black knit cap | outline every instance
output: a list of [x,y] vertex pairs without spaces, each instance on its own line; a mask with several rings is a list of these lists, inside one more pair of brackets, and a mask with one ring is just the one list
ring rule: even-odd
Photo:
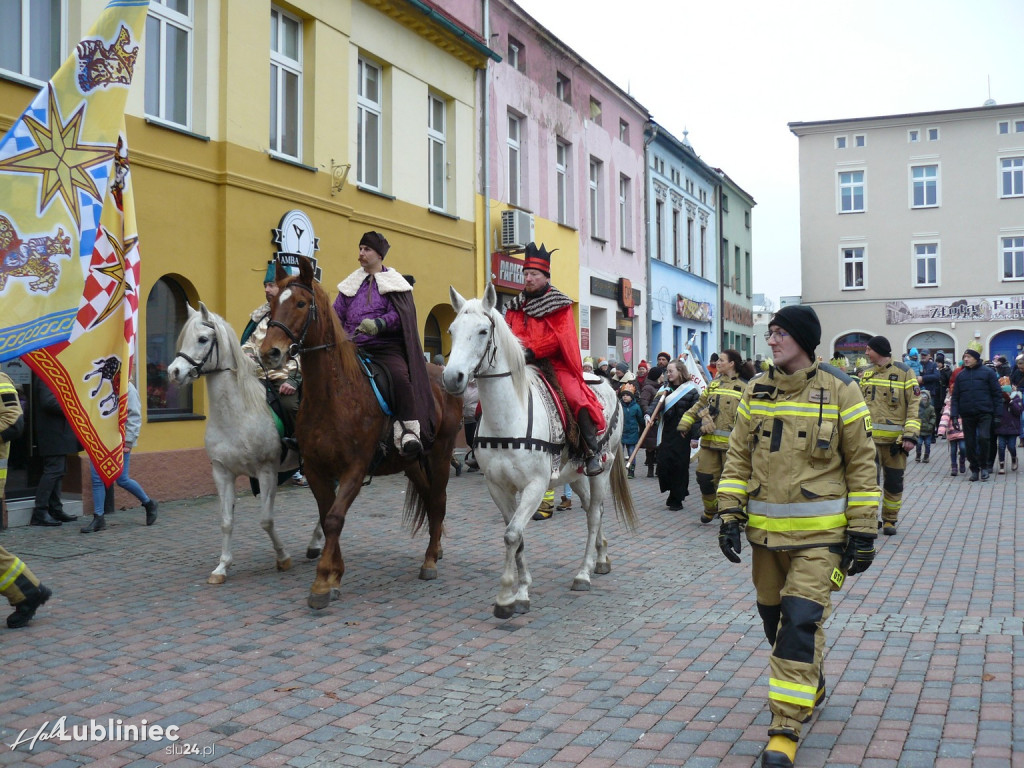
[[892,352],[889,340],[883,336],[879,335],[871,338],[867,343],[867,347],[868,347],[883,357],[891,357]]
[[390,245],[384,235],[375,231],[369,231],[364,234],[359,242],[360,246],[366,245],[376,251],[383,259],[386,255],[390,247]]
[[647,381],[655,382],[664,375],[665,370],[662,366],[655,365],[649,369],[647,376]]
[[969,347],[964,350],[964,355],[968,355],[972,356],[975,360],[980,361],[981,359],[981,354],[975,350]]
[[816,313],[812,307],[798,304],[796,305],[789,305],[778,310],[769,322],[769,326],[776,326],[788,332],[813,361],[815,357],[815,351],[820,342],[821,332],[821,325]]

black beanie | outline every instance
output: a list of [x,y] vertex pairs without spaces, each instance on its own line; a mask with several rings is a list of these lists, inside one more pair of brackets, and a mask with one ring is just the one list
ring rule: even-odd
[[360,240],[359,245],[365,245],[373,249],[380,255],[382,259],[386,256],[390,246],[383,234],[375,231],[369,231],[364,234]]
[[964,355],[969,355],[975,358],[975,360],[980,361],[981,359],[981,354],[973,349],[968,347],[964,351]]
[[649,369],[646,380],[653,382],[655,382],[664,375],[665,370],[662,366],[655,365]]
[[777,326],[788,332],[813,361],[815,357],[815,351],[820,342],[821,330],[820,322],[813,308],[806,305],[789,305],[777,311],[769,322],[769,326]]
[[883,357],[891,357],[891,345],[888,339],[883,336],[879,335],[871,338],[867,343],[868,347]]

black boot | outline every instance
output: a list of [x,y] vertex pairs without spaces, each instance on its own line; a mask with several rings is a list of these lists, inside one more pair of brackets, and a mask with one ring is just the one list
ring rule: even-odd
[[105,530],[106,526],[105,517],[102,515],[96,515],[94,514],[90,523],[82,528],[81,529],[81,533],[90,533]]
[[154,500],[151,499],[144,504],[146,512],[146,525],[149,526],[153,525],[156,521],[158,512],[158,503]]
[[25,598],[14,606],[15,611],[7,617],[7,626],[12,629],[21,628],[27,625],[34,616],[38,608],[45,603],[52,595],[51,590],[40,583],[38,586],[32,585],[24,575],[19,575],[15,581]]
[[585,475],[590,476],[599,475],[603,469],[601,458],[599,454],[599,449],[596,428],[589,413],[586,409],[581,409],[577,417],[581,437],[586,447],[585,456]]
[[62,526],[61,522],[52,518],[47,510],[43,510],[42,512],[34,511],[30,520],[30,525],[35,526],[44,526],[49,527]]
[[55,512],[51,512],[50,515],[53,519],[62,523],[65,522],[72,522],[78,519],[78,515],[68,515],[62,510]]

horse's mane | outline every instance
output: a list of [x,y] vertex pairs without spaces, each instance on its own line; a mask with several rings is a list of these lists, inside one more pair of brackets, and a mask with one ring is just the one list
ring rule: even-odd
[[[494,329],[493,339],[498,355],[508,364],[515,391],[521,403],[525,403],[529,395],[530,384],[537,374],[526,366],[524,351],[521,343],[509,328],[502,314],[493,307],[485,313],[481,299],[468,300],[463,311],[476,311],[489,317],[493,323]],[[475,301],[477,306],[472,306]]]
[[256,374],[257,368],[243,352],[239,338],[230,324],[222,317],[211,312],[217,334],[219,347],[227,352],[232,356],[233,372],[244,403],[247,408],[255,410],[265,408],[267,403],[265,387],[259,380]]

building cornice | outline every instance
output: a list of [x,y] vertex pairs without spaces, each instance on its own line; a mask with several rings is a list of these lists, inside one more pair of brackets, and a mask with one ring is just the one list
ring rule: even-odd
[[911,120],[918,122],[928,119],[945,120],[962,118],[973,119],[995,113],[1024,111],[1024,101],[1003,105],[992,105],[951,110],[943,110],[830,120],[799,122],[789,122],[788,127],[796,136],[834,130],[843,126],[854,126],[874,122],[888,122],[897,123]]

